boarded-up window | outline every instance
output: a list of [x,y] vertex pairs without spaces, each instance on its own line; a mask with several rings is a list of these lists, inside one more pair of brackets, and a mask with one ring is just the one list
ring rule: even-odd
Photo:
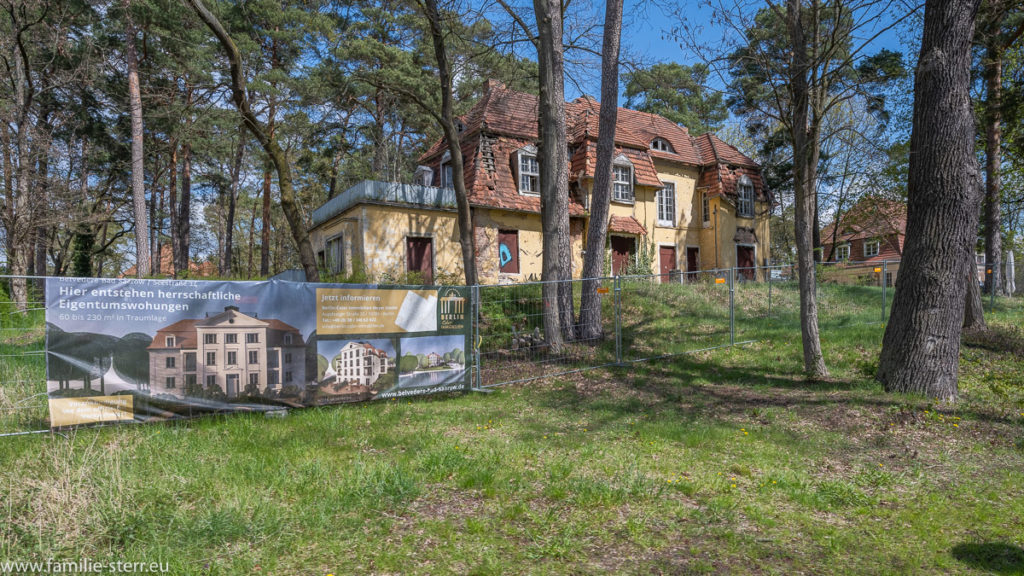
[[326,243],[326,267],[328,272],[332,274],[344,273],[343,246],[343,240],[341,235],[329,239]]
[[407,272],[419,273],[423,284],[431,284],[433,267],[432,256],[432,242],[431,238],[407,237]]
[[498,235],[498,249],[500,272],[518,274],[520,270],[519,265],[518,230],[499,230]]

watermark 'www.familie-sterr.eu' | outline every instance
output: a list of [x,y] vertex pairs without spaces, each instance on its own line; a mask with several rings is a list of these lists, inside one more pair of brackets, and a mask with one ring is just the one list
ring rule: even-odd
[[47,559],[46,561],[0,561],[0,574],[24,575],[45,574],[159,574],[169,572],[169,563],[163,562],[134,562],[118,561],[110,562],[81,559],[76,561]]

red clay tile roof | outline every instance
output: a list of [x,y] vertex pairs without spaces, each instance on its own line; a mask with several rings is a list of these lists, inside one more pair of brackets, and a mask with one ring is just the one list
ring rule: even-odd
[[647,235],[647,230],[641,223],[632,216],[624,217],[612,215],[609,220],[608,230],[614,232],[626,233],[640,235]]
[[[510,90],[498,82],[489,81],[486,93],[461,120],[464,126],[460,141],[465,162],[464,175],[471,205],[539,213],[539,197],[519,193],[515,166],[517,150],[536,144],[538,131],[537,118],[538,99],[535,95]],[[616,158],[623,154],[633,164],[635,185],[657,188],[663,186],[654,163],[655,158],[673,161],[703,168],[699,184],[711,194],[734,198],[737,178],[746,173],[753,181],[758,199],[770,200],[771,194],[765,187],[756,162],[712,134],[691,137],[686,128],[654,114],[619,108],[616,132]],[[596,161],[596,141],[599,125],[599,103],[592,98],[582,97],[565,104],[568,138],[572,145],[570,157],[570,183],[593,178]],[[439,185],[437,168],[447,147],[442,137],[419,160],[435,170],[435,185]],[[649,145],[656,138],[663,138],[670,143],[673,151],[652,150]],[[570,202],[570,215],[583,216],[586,210],[574,197]]]
[[[840,244],[865,239],[897,235],[901,238],[900,251],[906,226],[906,205],[902,202],[874,196],[865,196],[839,217],[840,232],[836,237],[836,243]],[[824,227],[821,233],[822,244],[831,244],[836,223],[832,222]]]
[[[211,318],[202,318],[200,319],[186,319],[176,322],[157,331],[147,349],[197,349],[198,345],[197,330],[197,323],[208,322]],[[300,347],[305,346],[302,336],[298,329],[278,319],[261,319],[267,323],[267,347],[283,347],[284,335],[290,333],[293,337],[289,347]],[[174,346],[168,347],[165,340],[169,336],[175,336]]]
[[[169,244],[162,244],[160,251],[160,268],[156,275],[161,276],[173,276],[173,247]],[[212,262],[207,261],[201,263],[197,263],[190,260],[188,263],[188,274],[192,277],[210,277],[216,275],[218,271],[216,265]],[[123,278],[136,276],[137,266],[132,266],[121,274],[119,277]]]

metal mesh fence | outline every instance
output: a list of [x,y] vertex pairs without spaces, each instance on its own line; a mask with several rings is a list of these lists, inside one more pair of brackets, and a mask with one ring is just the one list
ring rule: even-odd
[[41,429],[47,426],[47,411],[45,353],[45,306],[33,284],[29,282],[29,299],[24,306],[18,306],[5,296],[10,293],[12,277],[0,278],[0,290],[5,294],[0,304],[0,435]]
[[[559,283],[536,282],[472,287],[474,309],[472,370],[474,387],[486,388],[607,366],[639,362],[772,338],[799,338],[800,308],[798,270],[790,265],[752,268],[736,268],[687,273],[576,280]],[[0,277],[0,435],[44,429],[47,425],[45,311],[37,279],[28,279],[30,299],[22,308],[9,301],[12,277]],[[879,263],[831,263],[818,265],[816,291],[819,310],[819,327],[823,336],[852,327],[886,322],[899,268],[898,260]],[[561,300],[572,299],[573,318],[560,346],[553,345],[544,329],[545,312],[561,289]],[[579,322],[589,316],[582,313],[583,291],[591,283],[597,296],[590,305],[594,322],[587,331]]]

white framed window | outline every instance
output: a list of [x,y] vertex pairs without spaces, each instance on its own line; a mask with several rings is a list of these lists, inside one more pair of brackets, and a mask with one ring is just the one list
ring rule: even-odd
[[417,166],[414,176],[413,182],[417,185],[428,186],[432,186],[433,182],[433,170],[428,166]]
[[650,144],[651,149],[664,152],[674,152],[672,145],[665,139],[660,137],[656,137]]
[[864,243],[864,257],[870,257],[877,256],[880,251],[880,240],[866,240]]
[[742,176],[737,185],[738,199],[737,212],[738,216],[750,218],[754,216],[754,187],[752,181],[746,176]]
[[701,198],[701,210],[703,226],[705,227],[709,227],[711,223],[711,219],[710,200],[707,193],[703,190],[700,194]]
[[658,224],[664,226],[675,226],[676,201],[675,186],[673,182],[666,182],[664,187],[658,190],[656,199],[657,203]]
[[539,163],[535,147],[530,146],[517,151],[518,179],[518,189],[521,194],[539,195]]
[[[613,165],[613,200],[621,202],[626,202],[630,203],[634,202],[633,177],[633,169],[631,165],[627,163],[618,163]],[[619,158],[624,160],[624,157]]]
[[850,246],[851,245],[847,244],[836,246],[835,253],[835,260],[837,261],[848,260],[850,256]]
[[166,347],[174,347],[175,345],[175,337],[171,336],[167,336],[165,340]]

